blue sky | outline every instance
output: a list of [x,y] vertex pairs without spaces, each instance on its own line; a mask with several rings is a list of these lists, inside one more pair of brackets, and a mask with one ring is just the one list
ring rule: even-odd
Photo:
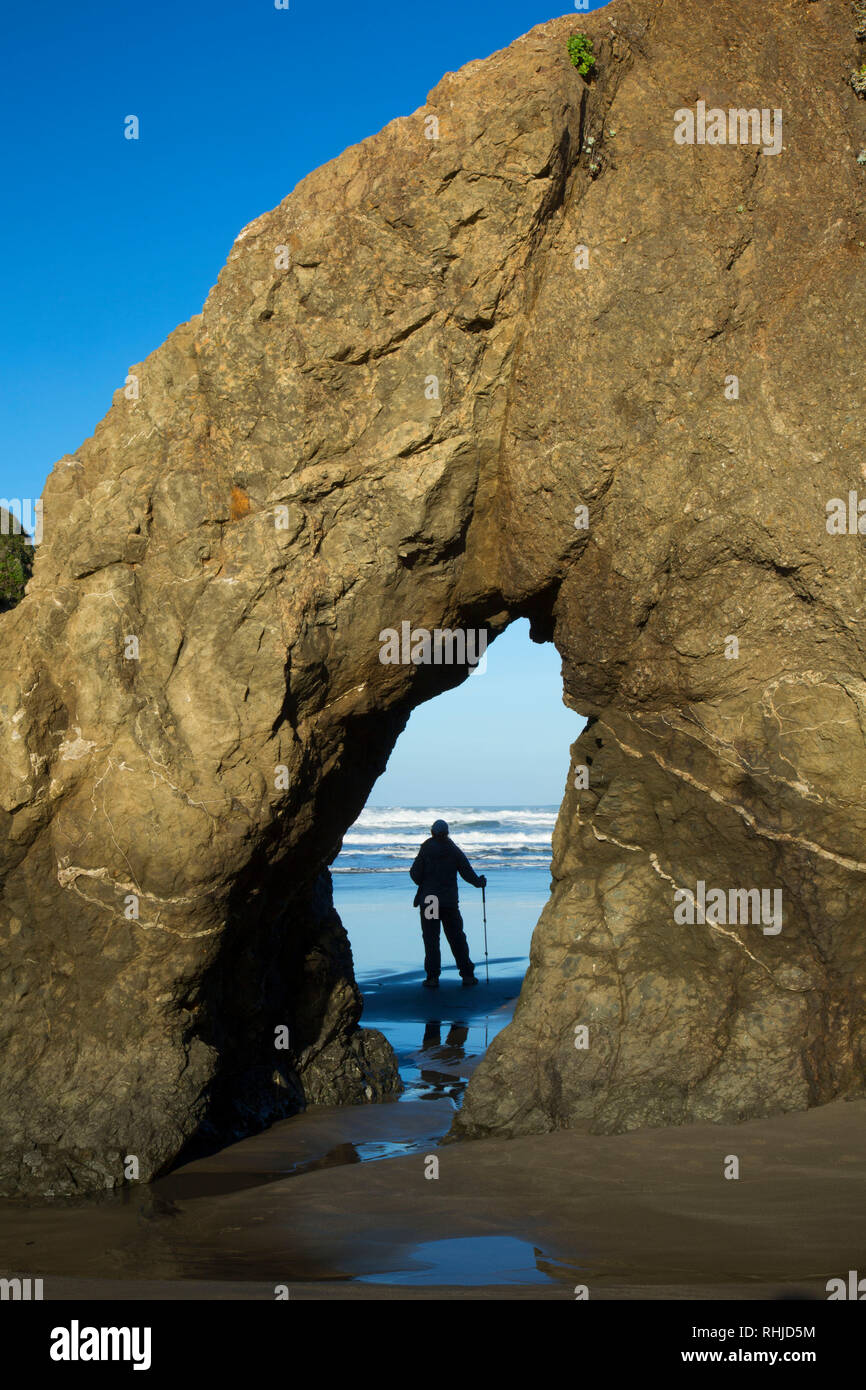
[[585,722],[562,703],[561,661],[553,645],[531,643],[527,619],[513,623],[488,649],[485,672],[475,672],[467,681],[415,710],[371,796],[370,805],[558,805],[562,799],[569,766],[569,748]]
[[[0,223],[0,253],[7,269],[0,362],[0,496],[37,498],[56,459],[77,449],[106,411],[131,366],[156,348],[176,325],[199,311],[239,230],[259,213],[277,204],[307,172],[421,104],[443,73],[501,48],[538,23],[574,9],[564,0],[500,0],[494,4],[439,0],[434,4],[291,1],[289,10],[277,10],[271,0],[150,0],[142,5],[51,1],[5,8],[2,24],[4,79],[0,92],[7,211]],[[134,113],[140,120],[140,140],[124,139],[124,119]],[[528,661],[513,672],[513,681],[528,680],[537,663]]]

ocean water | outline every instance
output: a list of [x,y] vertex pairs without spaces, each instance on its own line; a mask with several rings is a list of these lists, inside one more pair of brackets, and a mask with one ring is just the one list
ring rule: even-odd
[[440,817],[448,822],[452,839],[458,843],[479,873],[530,868],[548,869],[551,855],[551,838],[558,809],[557,805],[496,807],[482,806],[445,807],[367,807],[344,837],[342,850],[333,867],[334,873],[406,873],[423,840],[429,836],[432,823]]
[[[335,904],[350,937],[358,981],[420,969],[423,964],[419,912],[412,904],[416,888],[409,875],[410,866],[433,821],[440,817],[448,822],[452,839],[463,849],[476,872],[487,876],[488,953],[491,973],[525,974],[531,933],[550,892],[551,837],[558,807],[552,806],[474,807],[366,808],[344,838],[343,849],[332,866]],[[485,959],[481,891],[458,879],[461,909],[470,949],[476,964]],[[443,936],[443,978],[448,968],[457,976]]]
[[[342,852],[332,866],[335,904],[350,938],[356,974],[364,999],[363,1026],[381,1029],[395,1050],[404,1084],[403,1100],[446,1099],[459,1106],[469,1074],[494,1037],[510,1020],[526,969],[532,932],[550,892],[551,837],[557,809],[553,806],[472,807],[367,808],[345,837]],[[412,904],[416,889],[408,870],[434,819],[447,819],[453,839],[465,852],[476,872],[487,875],[486,903],[487,915],[486,948],[481,891],[458,879],[464,927],[480,986],[464,991],[443,933],[440,990],[424,990],[423,949],[419,912]]]

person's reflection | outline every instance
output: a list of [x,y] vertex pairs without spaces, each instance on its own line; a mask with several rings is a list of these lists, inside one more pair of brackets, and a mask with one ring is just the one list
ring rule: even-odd
[[429,1053],[431,1061],[444,1064],[452,1070],[445,1070],[422,1064],[420,1070],[420,1079],[428,1085],[430,1098],[447,1096],[456,1102],[462,1094],[466,1083],[453,1069],[466,1057],[464,1046],[468,1036],[468,1025],[454,1022],[450,1026],[443,1045],[441,1037],[442,1024],[438,1021],[427,1021],[420,1053]]

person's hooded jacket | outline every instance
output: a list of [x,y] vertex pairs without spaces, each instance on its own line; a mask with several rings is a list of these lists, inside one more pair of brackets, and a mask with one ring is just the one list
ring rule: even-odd
[[459,901],[457,874],[474,887],[483,887],[487,881],[476,875],[465,855],[447,834],[429,837],[421,846],[419,852],[409,871],[412,879],[419,887],[414,900],[414,906],[420,906],[427,897],[434,896],[440,905],[456,907]]

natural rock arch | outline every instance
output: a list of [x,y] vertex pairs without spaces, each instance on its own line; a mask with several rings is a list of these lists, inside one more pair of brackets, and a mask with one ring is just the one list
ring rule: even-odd
[[[44,538],[25,600],[0,620],[2,1046],[2,1191],[67,1191],[122,1182],[124,1155],[136,1154],[145,1179],[175,1159],[206,1121],[224,1136],[252,1127],[308,1098],[364,1100],[394,1084],[387,1046],[356,1028],[360,1001],[322,872],[365,800],[413,706],[459,678],[452,668],[382,665],[377,634],[385,627],[487,627],[494,635],[519,614],[562,653],[565,698],[592,719],[573,751],[591,786],[567,789],[554,840],[554,891],[534,936],[531,965],[515,1018],[474,1076],[456,1128],[473,1136],[585,1124],[601,1129],[764,1115],[860,1091],[864,1073],[863,822],[864,747],[863,562],[858,537],[827,534],[825,501],[858,486],[862,431],[863,176],[855,161],[865,113],[842,78],[855,43],[841,6],[617,2],[579,23],[594,38],[599,67],[587,85],[565,55],[574,17],[545,24],[503,52],[442,79],[426,106],[307,177],[287,200],[242,231],[202,312],[135,369],[137,400],[121,392],[91,440],[57,465],[45,489]],[[784,154],[674,144],[674,111],[695,101],[786,110]],[[673,892],[698,885],[782,889],[784,929],[675,924]],[[295,1050],[281,1062],[272,1045],[275,1025],[292,1027]],[[589,530],[575,529],[575,507],[589,508]]]

